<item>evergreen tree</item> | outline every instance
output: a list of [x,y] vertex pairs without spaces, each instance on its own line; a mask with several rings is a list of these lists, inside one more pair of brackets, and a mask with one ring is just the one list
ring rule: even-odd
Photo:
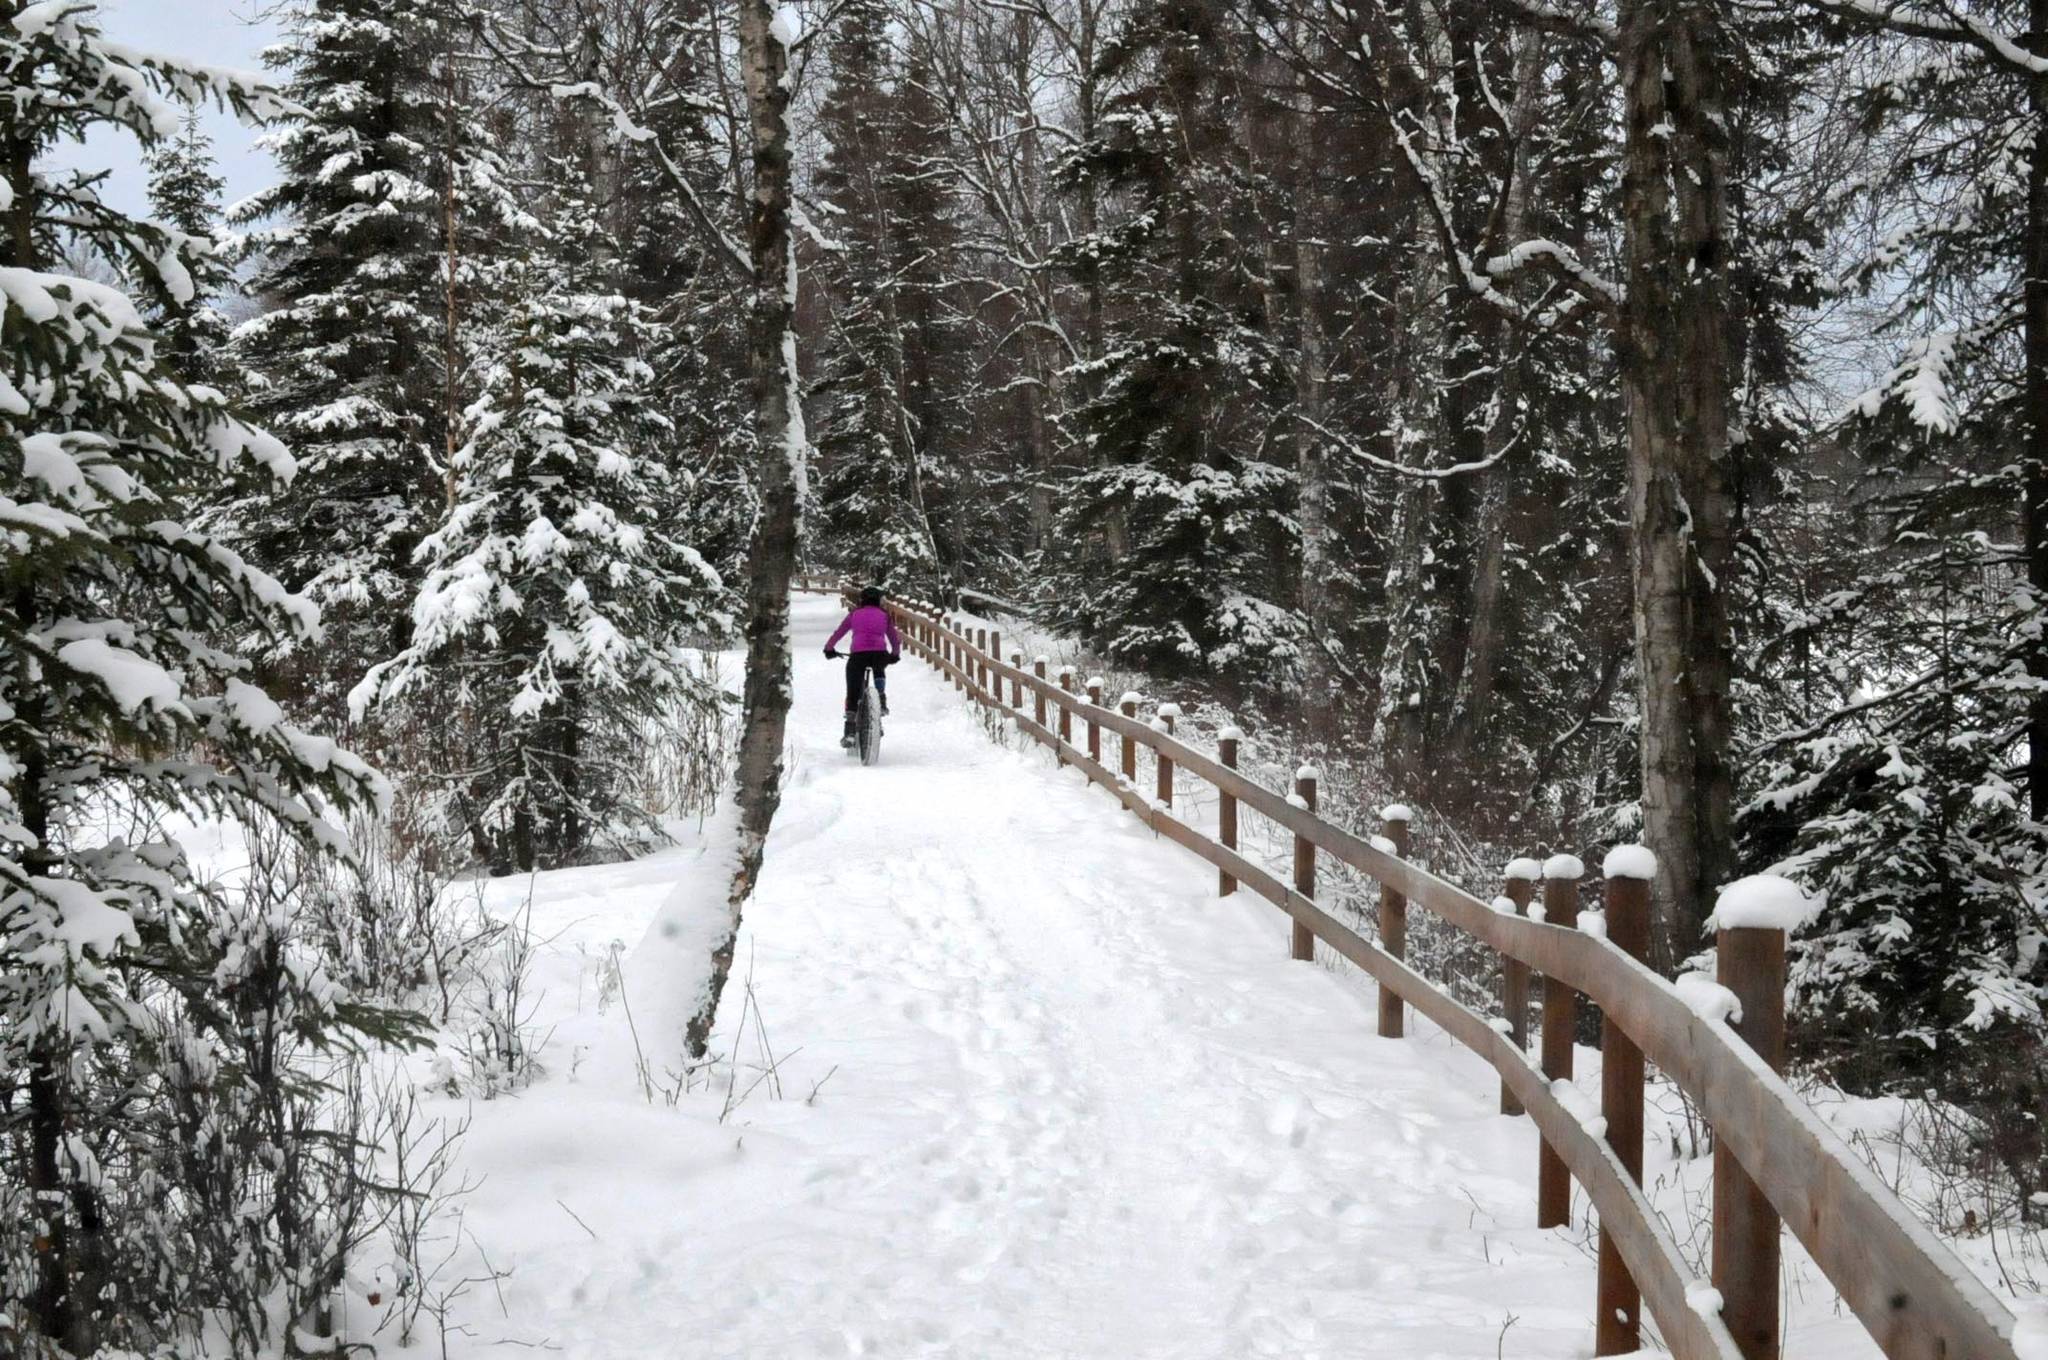
[[211,246],[219,234],[223,180],[216,171],[209,139],[200,126],[198,108],[187,109],[179,133],[150,151],[147,157],[149,204],[158,224],[180,237],[209,243],[199,257],[207,263],[192,278],[192,295],[186,301],[158,309],[149,319],[160,338],[167,359],[190,381],[221,385],[229,369],[220,358],[228,336],[228,324],[215,303],[233,284],[225,255]]
[[407,702],[450,738],[457,778],[444,797],[448,818],[498,872],[571,863],[601,841],[647,824],[633,798],[647,726],[671,718],[677,706],[719,702],[686,666],[685,640],[726,632],[722,582],[714,569],[664,522],[677,497],[674,474],[659,455],[671,429],[646,397],[653,375],[643,357],[654,330],[640,304],[609,291],[600,230],[574,164],[558,160],[547,179],[562,188],[548,231],[506,281],[512,301],[476,400],[467,412],[449,518],[421,546],[427,575],[412,608],[412,641],[396,658],[373,669],[351,700],[355,710]]
[[1238,92],[1221,74],[1218,56],[1240,42],[1227,6],[1215,0],[1144,0],[1128,13],[1125,29],[1103,55],[1101,73],[1126,85],[1105,116],[1105,135],[1068,164],[1066,183],[1129,196],[1129,217],[1067,247],[1063,257],[1077,267],[1097,270],[1119,299],[1104,353],[1088,372],[1095,394],[1080,415],[1099,463],[1068,484],[1060,523],[1068,554],[1050,564],[1060,621],[1079,629],[1114,657],[1168,674],[1209,673],[1233,680],[1279,683],[1297,658],[1298,621],[1280,597],[1285,576],[1273,567],[1293,546],[1283,515],[1292,475],[1260,456],[1260,416],[1284,376],[1264,321],[1264,298],[1242,241],[1252,236],[1247,197],[1250,177],[1232,123]]
[[[0,1159],[0,1277],[16,1329],[80,1356],[104,1344],[150,1346],[172,1334],[196,1286],[177,1250],[193,1231],[192,1203],[163,1154],[173,1136],[164,1073],[174,1047],[234,1043],[234,1024],[194,1002],[242,972],[211,897],[156,819],[172,810],[266,826],[303,851],[332,852],[342,839],[326,817],[377,803],[382,784],[360,760],[288,722],[225,638],[313,644],[321,636],[316,608],[183,520],[185,508],[216,496],[229,469],[284,486],[294,464],[277,440],[250,425],[212,389],[182,382],[130,298],[109,287],[47,271],[61,242],[138,281],[152,305],[184,305],[214,268],[203,237],[134,220],[97,198],[98,174],[40,172],[36,158],[56,144],[107,128],[155,145],[179,132],[177,99],[215,98],[252,117],[282,112],[273,91],[105,40],[89,4],[29,6],[0,3],[0,78],[10,90],[0,267],[0,766]],[[337,1280],[335,1261],[287,1248],[260,1292],[296,1310]],[[333,989],[300,1016],[300,1038],[329,1043],[374,1020]],[[320,984],[313,969],[279,985]],[[271,1162],[268,1184],[293,1174]]]
[[291,19],[286,41],[267,55],[304,113],[271,137],[283,179],[240,209],[244,222],[278,221],[250,234],[263,263],[253,283],[267,310],[236,333],[236,354],[253,371],[255,409],[293,443],[302,471],[292,496],[254,495],[215,514],[251,557],[334,613],[344,632],[317,667],[347,675],[406,642],[402,602],[417,582],[413,553],[447,505],[453,413],[461,406],[464,307],[485,283],[495,244],[524,225],[490,141],[497,124],[472,114],[458,63],[460,35],[453,11],[439,0],[316,0]]
[[[2034,1193],[2048,1187],[2047,964],[2038,943],[2048,935],[2048,785],[2040,780],[2048,686],[2043,587],[2048,585],[2048,291],[2039,278],[2048,253],[2048,163],[2032,60],[1982,49],[1979,30],[1898,21],[1917,41],[1882,34],[1890,15],[1852,15],[1867,44],[1840,68],[1863,82],[1815,156],[1831,208],[1884,223],[1885,234],[1829,271],[1866,282],[1879,303],[1865,314],[1893,362],[1837,426],[1838,456],[1773,542],[1778,579],[1760,602],[1752,737],[1761,779],[1738,820],[1746,856],[1761,865],[1783,861],[1826,894],[1826,905],[1795,956],[1792,979],[1808,1024],[1801,1043],[1836,1080],[1861,1093],[1933,1093],[1972,1112],[1986,1162],[2018,1188],[2021,1212],[2039,1221]],[[2006,4],[1986,9],[1982,22],[2026,27],[2026,10]]]
[[619,63],[652,52],[650,69],[632,68],[634,87],[646,91],[644,123],[654,149],[626,140],[616,146],[618,189],[613,210],[619,291],[643,307],[655,326],[645,357],[655,376],[647,397],[670,426],[661,439],[678,498],[669,511],[669,522],[690,525],[692,540],[726,580],[737,580],[755,506],[749,471],[751,413],[743,386],[731,379],[746,363],[742,318],[729,303],[730,280],[712,254],[705,233],[682,203],[653,149],[690,179],[701,202],[724,208],[727,166],[705,120],[717,97],[714,72],[720,37],[709,0],[653,0],[647,7],[648,39],[618,54]]
[[830,204],[836,249],[825,264],[830,330],[811,394],[816,410],[815,534],[827,558],[862,577],[904,588],[933,585],[943,572],[926,489],[941,419],[934,393],[934,368],[940,341],[935,323],[933,233],[941,228],[944,193],[919,162],[920,113],[911,83],[902,78],[889,46],[887,6],[879,0],[856,0],[838,18],[830,50],[834,82],[818,118],[829,147],[817,176],[818,190]]

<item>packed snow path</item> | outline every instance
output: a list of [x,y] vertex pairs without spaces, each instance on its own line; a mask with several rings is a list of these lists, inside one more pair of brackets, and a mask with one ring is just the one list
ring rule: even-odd
[[738,1036],[748,979],[781,1071],[781,1100],[759,1088],[720,1123],[725,1077],[670,1104],[639,1092],[624,1007],[594,1005],[607,940],[649,937],[624,968],[635,1023],[659,1070],[673,1059],[671,992],[688,986],[673,939],[716,905],[716,855],[685,850],[549,882],[534,894],[535,931],[549,937],[547,1078],[516,1099],[483,1107],[470,1136],[468,1231],[509,1279],[463,1300],[468,1353],[502,1355],[495,1342],[545,1343],[581,1360],[633,1357],[1205,1357],[1558,1357],[1590,1354],[1591,1245],[1533,1228],[1534,1135],[1527,1121],[1499,1117],[1493,1073],[1431,1029],[1402,1042],[1375,1038],[1371,984],[1286,959],[1287,922],[1249,894],[1218,900],[1213,870],[1148,831],[1039,751],[1004,749],[943,679],[911,659],[894,669],[883,764],[865,769],[836,747],[842,667],[819,656],[837,604],[804,596],[794,606],[797,693],[789,780],[713,1046],[740,1055],[742,1088],[762,1055],[753,1022]]

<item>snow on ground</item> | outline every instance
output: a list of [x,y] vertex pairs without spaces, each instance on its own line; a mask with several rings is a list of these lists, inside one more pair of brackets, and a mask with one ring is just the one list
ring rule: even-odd
[[[865,769],[836,748],[841,669],[817,654],[838,606],[807,596],[794,607],[797,689],[788,786],[713,1045],[740,1058],[672,1100],[680,1006],[700,978],[662,923],[715,920],[723,879],[719,833],[634,863],[490,884],[490,910],[526,913],[545,942],[538,970],[546,1075],[521,1094],[475,1105],[463,1165],[478,1186],[465,1202],[460,1247],[429,1292],[490,1268],[505,1278],[472,1286],[452,1306],[451,1356],[502,1356],[508,1343],[574,1357],[1076,1357],[1577,1357],[1591,1354],[1592,1256],[1586,1235],[1533,1228],[1535,1137],[1528,1121],[1499,1117],[1493,1072],[1428,1027],[1404,1042],[1375,1038],[1370,984],[1287,960],[1284,921],[1248,894],[1218,901],[1212,872],[1038,754],[1000,747],[947,684],[914,660],[895,669],[882,765]],[[1829,1357],[1877,1353],[1809,1290],[1793,1354]],[[739,1098],[772,1052],[781,1082]]]

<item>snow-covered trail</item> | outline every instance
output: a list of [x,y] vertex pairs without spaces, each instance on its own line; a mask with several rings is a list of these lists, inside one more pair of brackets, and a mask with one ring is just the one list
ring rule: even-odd
[[[1533,1229],[1533,1131],[1496,1114],[1492,1073],[1432,1032],[1400,1042],[1374,1038],[1370,986],[1286,959],[1285,921],[1247,894],[1217,900],[1213,873],[1036,752],[1004,750],[936,673],[912,660],[895,669],[883,764],[865,769],[836,748],[840,666],[818,655],[837,606],[803,597],[793,619],[798,681],[791,781],[750,911],[715,1045],[757,1062],[758,1034],[736,1035],[748,980],[781,1072],[783,1099],[758,1090],[720,1123],[724,1084],[669,1105],[637,1091],[623,1007],[596,1008],[595,971],[607,938],[634,939],[656,915],[655,872],[708,910],[716,900],[714,857],[681,850],[614,870],[611,887],[536,893],[536,923],[551,939],[549,1078],[517,1099],[484,1107],[470,1136],[468,1230],[508,1280],[473,1291],[457,1310],[472,1332],[456,1353],[503,1354],[496,1341],[544,1342],[582,1360],[679,1355],[749,1357],[1552,1357],[1590,1354],[1591,1256],[1565,1236]],[[659,926],[625,971],[643,1042],[661,1009]]]

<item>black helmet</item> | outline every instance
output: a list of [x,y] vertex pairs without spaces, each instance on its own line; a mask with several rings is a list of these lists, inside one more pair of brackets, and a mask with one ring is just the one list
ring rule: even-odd
[[878,606],[882,603],[883,593],[880,587],[874,586],[869,586],[862,589],[860,596],[860,601],[863,606]]

